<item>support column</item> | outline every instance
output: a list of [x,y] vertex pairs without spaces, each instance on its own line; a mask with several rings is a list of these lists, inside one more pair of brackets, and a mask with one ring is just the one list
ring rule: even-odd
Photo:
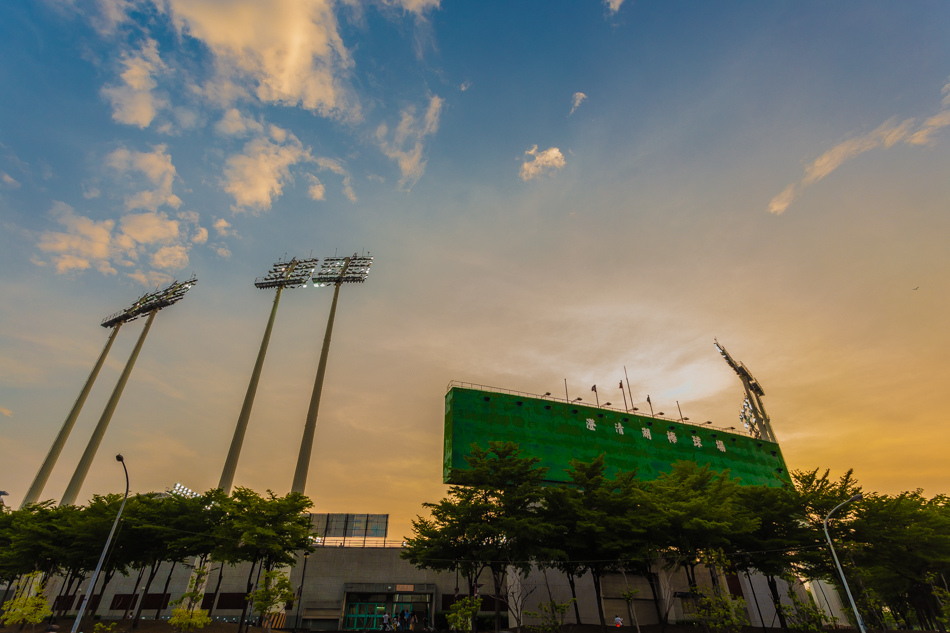
[[26,494],[20,506],[20,510],[30,504],[37,503],[62,450],[101,369],[122,324],[121,320],[115,326],[110,334],[107,342],[86,382],[53,443],[45,459]]
[[291,491],[304,494],[306,485],[311,456],[317,418],[327,362],[332,332],[340,289],[342,282],[338,281],[335,285],[334,293],[317,373],[307,416]]
[[278,285],[273,305],[243,404],[235,430],[230,448],[218,487],[226,494],[230,494],[238,460],[240,455],[250,415],[253,405],[270,337],[275,320],[281,294],[283,287]]
[[90,439],[73,476],[69,483],[62,499],[60,505],[73,505],[84,482],[86,476],[118,403],[156,314],[159,309],[154,309],[149,315],[143,330],[130,356],[115,388]]

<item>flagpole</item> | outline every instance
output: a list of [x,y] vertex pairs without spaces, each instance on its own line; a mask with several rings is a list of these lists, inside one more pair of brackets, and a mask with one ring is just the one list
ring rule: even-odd
[[625,377],[627,382],[627,389],[629,393],[630,397],[630,406],[633,407],[634,400],[633,398],[632,391],[630,388],[629,379],[627,373],[626,367],[624,366]]
[[567,383],[567,379],[565,377],[564,381],[565,391],[565,398],[566,402],[570,402],[568,391]]
[[655,417],[653,410],[652,404],[649,394],[647,397],[647,402],[650,407],[651,413],[651,417]]
[[626,394],[623,387],[623,381],[620,381],[620,387],[623,395],[625,406],[625,412],[628,411],[627,401]]
[[599,408],[599,396],[597,392],[596,385],[592,385],[592,390],[595,394],[595,398],[596,404]]
[[676,402],[677,406],[680,416],[680,421],[683,421],[683,416],[678,400]]

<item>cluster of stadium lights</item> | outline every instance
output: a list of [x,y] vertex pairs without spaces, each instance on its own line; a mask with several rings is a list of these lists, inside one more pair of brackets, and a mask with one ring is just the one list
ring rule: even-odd
[[[105,318],[100,324],[105,328],[112,328],[112,334],[43,463],[23,501],[23,506],[37,502],[104,361],[120,326],[144,316],[149,317],[145,327],[81,460],[60,504],[73,504],[117,404],[152,321],[157,312],[180,301],[198,279],[193,276],[182,282],[176,280],[164,288],[143,294],[130,306]],[[318,268],[318,258],[279,260],[265,276],[255,280],[255,286],[262,289],[277,288],[274,311],[282,289],[304,287],[312,280],[314,287],[336,286],[335,294],[314,395],[318,406],[322,377],[339,287],[345,283],[361,283],[365,281],[373,261],[372,256],[355,254],[351,257],[327,257]],[[196,493],[177,483],[168,493],[193,497]],[[301,475],[306,476],[306,466],[299,463],[295,477],[295,488],[302,488]],[[306,431],[299,461],[309,462],[309,449]],[[312,427],[315,421],[316,409],[311,402],[312,413],[308,413],[307,427]],[[265,336],[260,363],[269,336]],[[225,469],[232,466],[230,454]],[[239,441],[236,436],[238,453],[243,434]]]
[[196,492],[179,483],[175,483],[173,487],[166,490],[169,495],[187,498],[193,498],[200,495]]
[[127,323],[157,310],[168,307],[181,300],[190,288],[197,283],[197,278],[193,275],[191,278],[182,282],[175,281],[165,288],[144,294],[129,307],[110,316],[103,320],[101,324],[104,328],[114,327],[121,323]]

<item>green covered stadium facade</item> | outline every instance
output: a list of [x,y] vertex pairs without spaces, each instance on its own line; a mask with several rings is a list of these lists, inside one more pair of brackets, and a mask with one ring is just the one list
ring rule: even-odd
[[443,481],[451,484],[451,470],[468,468],[465,458],[474,443],[486,449],[490,441],[516,442],[527,455],[540,458],[540,466],[548,468],[546,478],[549,483],[569,483],[570,460],[588,462],[602,454],[606,454],[607,476],[612,477],[619,471],[634,471],[640,479],[650,480],[671,469],[674,462],[684,460],[708,465],[714,471],[728,471],[744,485],[781,486],[791,482],[779,444],[706,425],[696,425],[682,421],[642,415],[621,410],[587,405],[464,383],[450,383],[445,398],[445,416]]

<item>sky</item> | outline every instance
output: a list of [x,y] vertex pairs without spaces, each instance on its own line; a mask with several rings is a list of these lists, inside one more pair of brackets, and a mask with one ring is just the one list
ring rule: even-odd
[[[123,490],[116,452],[125,455],[133,492],[163,490],[178,482],[197,491],[217,486],[274,295],[252,285],[278,258],[373,255],[369,279],[342,287],[307,488],[319,512],[389,513],[394,539],[406,535],[423,502],[440,500],[444,393],[452,380],[543,394],[579,396],[621,402],[617,385],[627,372],[634,401],[724,426],[737,425],[742,385],[712,346],[716,338],[757,377],[788,466],[798,470],[852,468],[866,491],[948,493],[946,385],[950,383],[950,32],[950,4],[937,2],[894,3],[742,2],[355,0],[49,0],[0,3],[0,489],[18,506],[108,337],[99,322],[155,287],[196,275],[199,281],[180,303],[158,313],[79,498]],[[332,289],[307,287],[283,293],[234,485],[288,493],[332,298]],[[42,496],[59,500],[145,322],[124,325]]]

